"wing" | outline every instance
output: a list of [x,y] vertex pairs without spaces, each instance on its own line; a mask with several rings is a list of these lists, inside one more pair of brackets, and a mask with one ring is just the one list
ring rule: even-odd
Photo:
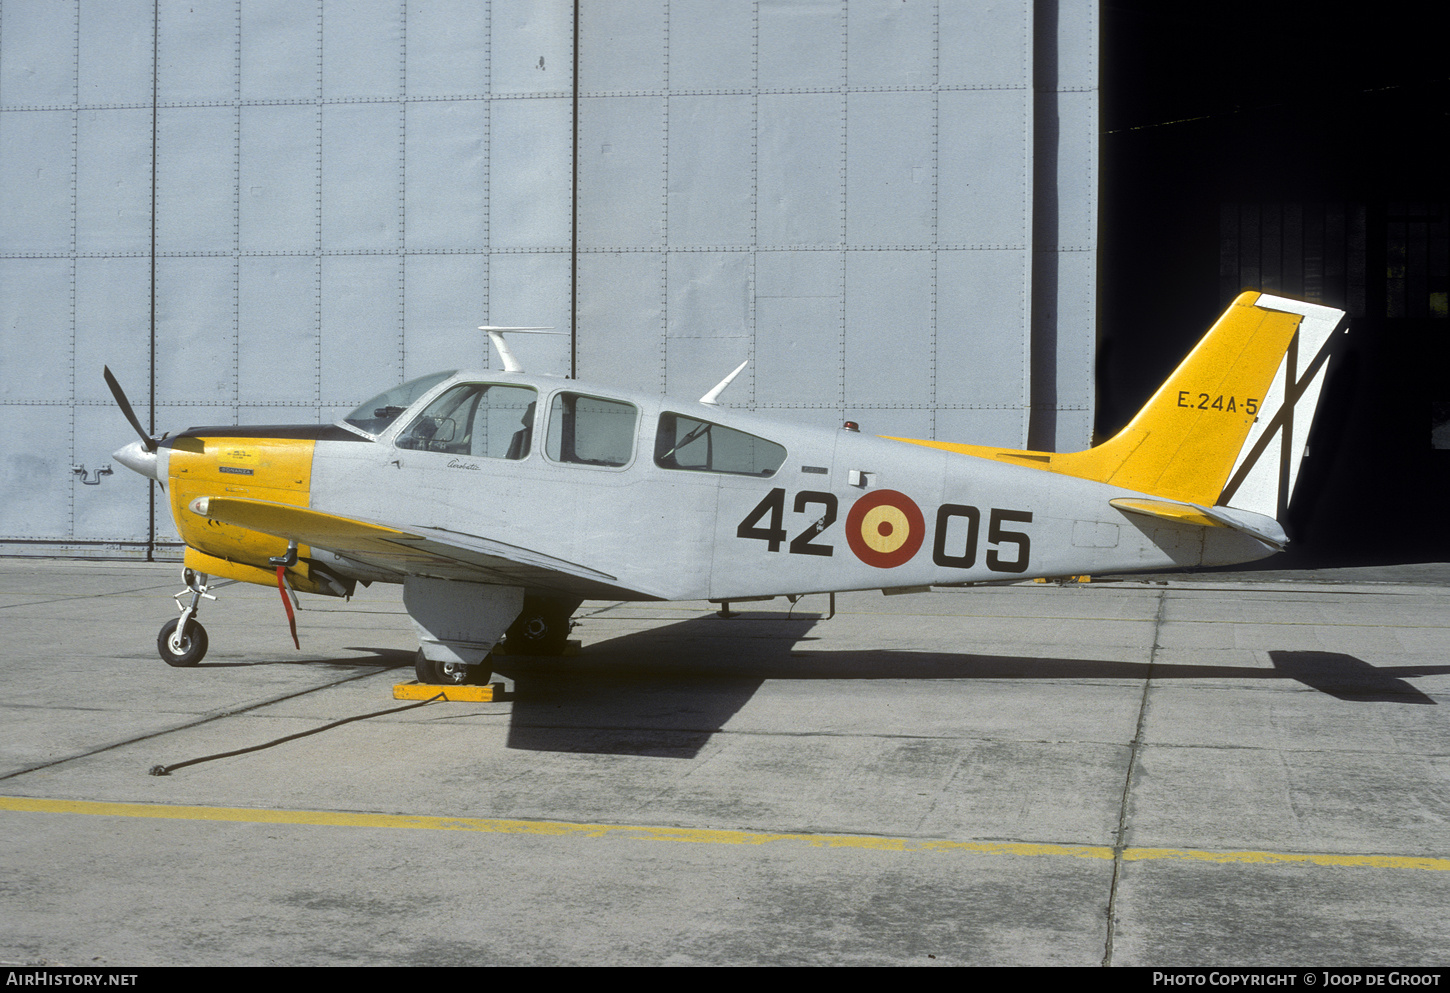
[[613,575],[525,548],[474,535],[433,527],[405,526],[345,517],[289,505],[235,497],[203,497],[192,502],[190,509],[207,518],[330,551],[358,562],[397,573],[517,587],[590,599],[665,599],[657,593],[621,584]]

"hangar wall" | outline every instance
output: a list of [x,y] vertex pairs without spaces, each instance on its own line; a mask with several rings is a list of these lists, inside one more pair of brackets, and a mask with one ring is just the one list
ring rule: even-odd
[[176,543],[170,517],[137,475],[96,473],[131,435],[99,375],[108,363],[156,432],[197,424],[331,421],[389,384],[438,369],[491,363],[478,323],[554,325],[573,334],[521,343],[526,366],[635,388],[699,395],[745,357],[752,363],[723,401],[829,424],[850,417],[869,432],[1067,449],[1085,447],[1091,433],[1096,257],[1097,3],[1093,0],[947,2],[658,0],[626,4],[565,0],[0,0],[0,399],[9,429],[0,440],[0,553],[151,555]]

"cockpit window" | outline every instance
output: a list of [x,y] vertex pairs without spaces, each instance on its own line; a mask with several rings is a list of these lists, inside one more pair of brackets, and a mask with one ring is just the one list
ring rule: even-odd
[[588,465],[618,467],[627,465],[632,457],[639,410],[631,403],[571,393],[560,393],[551,402],[547,431],[545,453],[554,462]]
[[532,387],[474,383],[455,386],[434,399],[426,408],[395,440],[399,448],[484,458],[521,460],[530,453],[537,393]]
[[785,460],[786,450],[780,445],[743,432],[675,413],[665,412],[660,418],[655,448],[655,463],[662,468],[767,477],[773,475]]
[[361,405],[344,418],[345,422],[375,437],[383,432],[413,403],[435,386],[455,374],[456,370],[433,374],[408,381],[380,394]]

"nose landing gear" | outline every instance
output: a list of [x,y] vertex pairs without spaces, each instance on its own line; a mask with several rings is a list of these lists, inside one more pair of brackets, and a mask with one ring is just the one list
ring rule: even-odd
[[[183,578],[188,588],[174,595],[181,616],[164,624],[158,634],[157,645],[160,656],[169,665],[175,667],[193,667],[199,664],[209,647],[206,631],[195,618],[202,598],[216,600],[215,596],[206,591],[211,588],[208,576],[187,568],[183,570]],[[190,602],[184,602],[189,595]]]

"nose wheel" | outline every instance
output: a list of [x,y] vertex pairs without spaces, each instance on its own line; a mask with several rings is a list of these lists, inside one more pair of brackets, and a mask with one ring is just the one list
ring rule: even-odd
[[157,646],[162,659],[169,665],[175,667],[192,667],[198,665],[208,649],[208,638],[204,627],[192,618],[182,630],[183,618],[175,618],[163,625],[158,635]]

